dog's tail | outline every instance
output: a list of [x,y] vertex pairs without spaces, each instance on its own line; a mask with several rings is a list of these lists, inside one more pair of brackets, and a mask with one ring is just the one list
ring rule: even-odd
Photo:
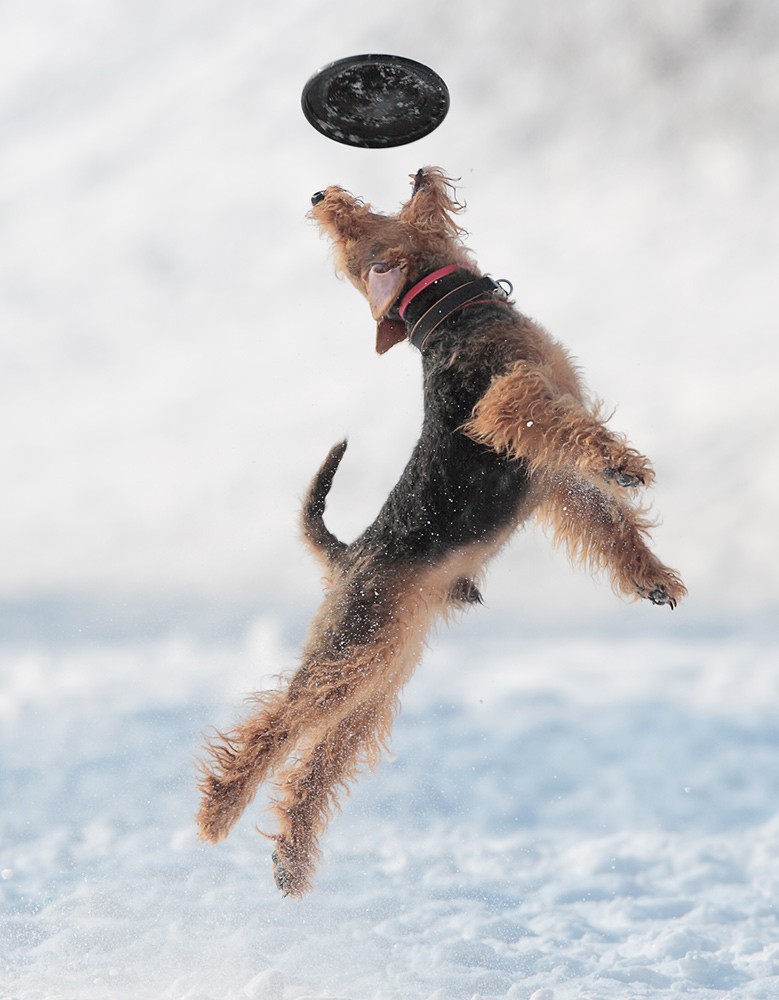
[[301,515],[301,524],[304,539],[318,558],[326,562],[329,569],[336,564],[347,546],[328,530],[323,519],[326,503],[326,499],[332,485],[333,479],[347,448],[347,442],[344,440],[332,448],[324,462],[312,480],[304,500]]

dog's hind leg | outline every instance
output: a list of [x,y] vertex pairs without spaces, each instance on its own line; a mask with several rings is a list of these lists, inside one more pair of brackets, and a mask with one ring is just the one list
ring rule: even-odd
[[[255,696],[255,712],[230,733],[220,734],[207,745],[210,762],[201,766],[202,776],[199,786],[203,798],[198,817],[201,838],[215,843],[226,836],[254,796],[258,788],[280,765],[298,737],[310,723],[297,701],[290,699],[288,689]],[[301,518],[304,538],[318,558],[324,562],[328,570],[332,570],[347,546],[326,529],[323,518],[327,496],[335,474],[346,449],[345,441],[333,447],[312,481],[305,498]]]
[[219,734],[207,747],[211,759],[203,765],[200,786],[202,803],[198,818],[201,838],[215,843],[224,838],[255,795],[260,784],[284,767],[288,758],[300,746],[316,745],[327,731],[388,685],[402,685],[420,658],[429,620],[420,589],[404,602],[403,586],[412,586],[392,573],[380,578],[342,580],[330,589],[312,622],[301,666],[284,689],[256,696],[257,710],[227,735]]
[[198,786],[203,800],[197,818],[200,839],[216,843],[225,838],[256,794],[258,788],[283,762],[305,722],[290,704],[287,690],[281,690],[256,696],[255,700],[261,707],[228,734],[219,734],[207,744],[208,762],[201,763],[201,779]]
[[346,665],[321,654],[315,638],[304,653],[303,663],[284,689],[253,696],[256,710],[227,734],[218,733],[206,746],[209,759],[201,764],[200,791],[203,800],[197,818],[200,838],[215,843],[225,838],[254,797],[260,785],[282,768],[299,743],[306,744],[318,739],[324,727],[335,724],[350,711],[359,695],[363,677],[360,670],[350,671]]
[[[417,574],[410,577],[399,594],[384,580],[376,579],[353,592],[350,600],[341,604],[342,616],[335,629],[321,637],[333,636],[336,646],[322,640],[319,665],[312,661],[309,673],[298,677],[300,701],[313,701],[319,710],[316,725],[309,726],[299,744],[297,759],[275,777],[281,793],[273,808],[279,824],[274,862],[276,881],[284,894],[300,895],[308,891],[318,852],[317,844],[342,791],[362,766],[376,764],[389,735],[400,692],[420,660],[429,628],[448,600],[445,591],[427,587]],[[370,616],[364,616],[361,600],[369,599]],[[384,604],[375,601],[388,587]]]
[[361,705],[326,732],[320,742],[309,750],[284,777],[281,796],[273,808],[279,824],[273,855],[274,878],[283,895],[300,896],[310,890],[313,872],[319,857],[318,839],[338,805],[337,796],[362,767],[375,767],[381,752],[381,739],[388,733],[392,718],[392,699],[384,694],[378,694]]
[[361,677],[332,663],[319,664],[309,650],[302,665],[285,689],[256,695],[253,699],[258,709],[227,734],[218,733],[206,746],[209,759],[201,764],[201,778],[199,785],[202,801],[197,818],[200,839],[216,843],[225,838],[255,796],[260,785],[282,769],[299,744],[306,745],[319,739],[323,729],[335,724],[352,709],[355,700],[359,695]]

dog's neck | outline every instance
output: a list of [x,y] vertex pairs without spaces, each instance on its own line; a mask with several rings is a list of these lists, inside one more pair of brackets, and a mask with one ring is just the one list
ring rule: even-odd
[[470,270],[467,264],[450,264],[436,270],[417,282],[406,292],[401,300],[398,310],[400,318],[404,320],[406,311],[409,305],[419,294],[432,285],[436,284],[444,278],[460,269]]
[[[403,295],[398,310],[398,315],[405,325],[409,341],[422,352],[430,337],[452,314],[470,305],[505,300],[505,296],[499,284],[489,277],[474,278],[472,268],[466,264],[450,264],[434,271],[417,282]],[[495,297],[496,291],[501,298]]]

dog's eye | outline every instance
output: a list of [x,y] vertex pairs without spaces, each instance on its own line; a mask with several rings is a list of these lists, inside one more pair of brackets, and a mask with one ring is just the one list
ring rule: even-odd
[[386,262],[375,262],[370,265],[369,270],[378,273],[384,273],[391,270],[391,265]]

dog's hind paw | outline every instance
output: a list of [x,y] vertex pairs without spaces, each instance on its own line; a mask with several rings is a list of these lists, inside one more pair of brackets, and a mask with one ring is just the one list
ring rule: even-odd
[[452,585],[449,592],[449,598],[454,602],[465,604],[482,604],[483,600],[482,596],[475,582],[467,577],[463,577],[455,581]]
[[281,836],[276,841],[276,848],[272,851],[273,873],[276,885],[284,897],[290,896],[300,898],[311,890],[312,886],[310,877],[313,867],[311,856],[295,849],[285,837]]
[[290,895],[292,888],[292,879],[286,867],[277,850],[272,851],[273,875],[277,887],[281,892],[283,897]]

